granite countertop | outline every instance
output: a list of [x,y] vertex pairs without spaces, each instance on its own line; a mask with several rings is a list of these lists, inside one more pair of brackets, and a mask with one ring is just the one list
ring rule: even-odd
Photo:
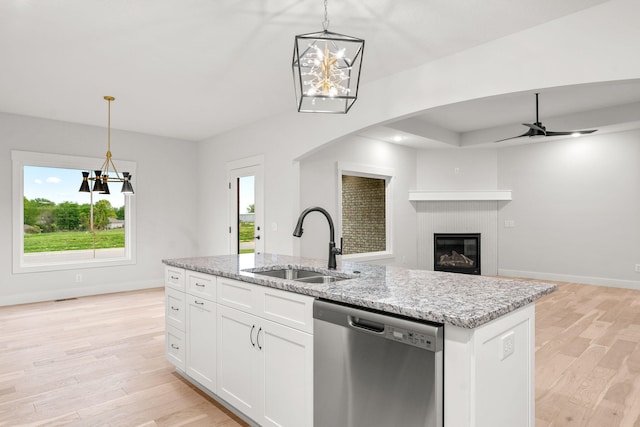
[[[339,261],[337,270],[327,270],[326,260],[322,260],[264,253],[171,259],[162,260],[164,264],[190,270],[234,279],[293,292],[424,320],[467,328],[474,328],[526,305],[555,290],[555,284],[481,276],[408,269],[399,267],[352,263]],[[303,267],[326,273],[353,278],[329,283],[307,283],[255,274],[251,270],[272,270],[284,267],[291,268]]]

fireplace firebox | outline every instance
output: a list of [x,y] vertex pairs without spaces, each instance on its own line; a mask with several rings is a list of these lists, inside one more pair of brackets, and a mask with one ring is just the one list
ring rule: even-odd
[[457,233],[434,233],[434,270],[439,271],[479,275],[481,274],[480,255],[480,233],[465,234]]

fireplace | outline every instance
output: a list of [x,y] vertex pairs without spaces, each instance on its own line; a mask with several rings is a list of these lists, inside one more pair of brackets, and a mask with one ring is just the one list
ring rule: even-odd
[[480,233],[467,234],[453,233],[434,233],[434,271],[440,271],[479,275],[481,274],[480,265]]

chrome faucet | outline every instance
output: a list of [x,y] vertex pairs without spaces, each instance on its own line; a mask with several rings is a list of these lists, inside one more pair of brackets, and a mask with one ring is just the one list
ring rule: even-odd
[[300,215],[298,219],[297,224],[293,233],[293,236],[297,237],[301,237],[303,233],[302,225],[305,217],[311,212],[316,211],[322,213],[328,221],[330,230],[329,255],[328,264],[328,269],[336,269],[336,255],[340,255],[342,252],[341,248],[337,248],[335,245],[335,236],[334,225],[331,216],[325,209],[318,207],[311,207],[304,210]]

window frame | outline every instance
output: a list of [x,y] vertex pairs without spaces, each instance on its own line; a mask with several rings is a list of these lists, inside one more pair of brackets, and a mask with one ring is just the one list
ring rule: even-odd
[[[66,270],[129,265],[136,263],[136,243],[135,196],[125,193],[125,255],[121,257],[81,260],[62,261],[45,263],[25,263],[24,246],[24,166],[61,168],[87,170],[87,166],[94,165],[98,167],[105,159],[57,154],[12,150],[12,226],[13,242],[12,249],[14,274]],[[136,174],[136,162],[131,161],[117,160],[119,169],[129,171],[135,178]],[[78,181],[78,189],[82,178],[79,174]]]
[[369,252],[354,254],[342,255],[342,260],[355,261],[370,261],[386,259],[394,257],[393,246],[393,231],[392,204],[393,186],[395,174],[394,169],[368,165],[345,162],[337,162],[337,174],[338,214],[337,225],[341,237],[342,233],[343,216],[342,211],[342,175],[344,175],[385,180],[385,251]]

